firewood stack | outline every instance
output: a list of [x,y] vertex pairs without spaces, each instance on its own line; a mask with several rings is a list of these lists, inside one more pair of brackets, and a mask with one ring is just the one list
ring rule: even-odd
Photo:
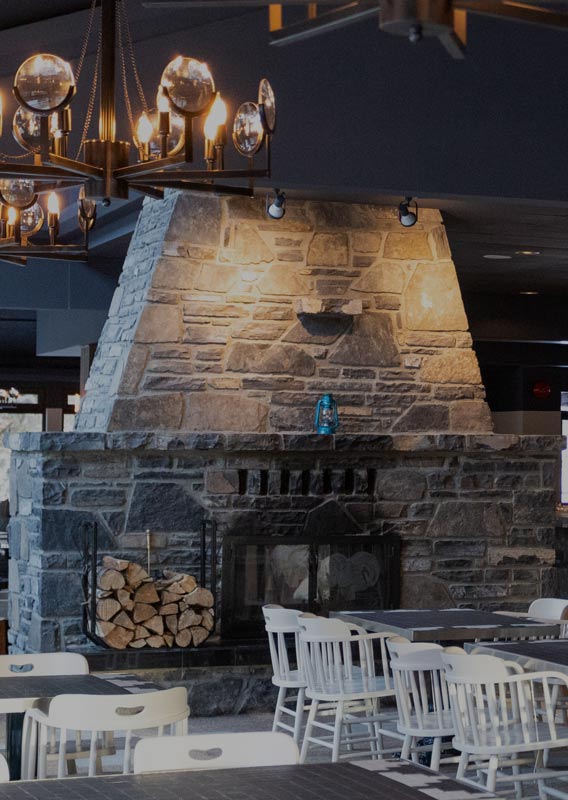
[[163,578],[154,580],[140,564],[105,555],[97,580],[96,633],[108,646],[116,649],[152,647],[182,647],[197,646],[207,639],[214,628],[213,596],[209,590],[198,586],[194,576],[163,569]]

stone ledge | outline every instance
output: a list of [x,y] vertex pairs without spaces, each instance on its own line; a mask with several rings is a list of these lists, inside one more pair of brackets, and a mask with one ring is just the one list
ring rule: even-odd
[[300,433],[267,434],[245,433],[150,433],[136,432],[104,433],[62,432],[58,433],[9,433],[4,438],[5,445],[15,452],[36,452],[147,451],[215,451],[238,452],[264,451],[299,452],[345,452],[349,451],[372,452],[457,452],[488,453],[509,452],[542,455],[548,453],[555,456],[565,444],[563,436],[522,436],[514,434],[397,434],[389,435],[367,434],[346,434],[324,435]]

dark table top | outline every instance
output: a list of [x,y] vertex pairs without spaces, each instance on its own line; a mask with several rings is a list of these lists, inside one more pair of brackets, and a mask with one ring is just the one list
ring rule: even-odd
[[353,623],[371,631],[392,631],[407,637],[412,641],[460,641],[498,638],[502,639],[535,636],[558,636],[560,632],[560,624],[548,623],[525,617],[519,617],[472,609],[424,609],[422,610],[398,610],[348,611],[332,612],[331,616]]
[[61,694],[118,695],[129,694],[128,690],[103,679],[89,674],[84,675],[57,676],[24,676],[0,677],[0,701],[19,698],[51,698]]
[[388,796],[389,800],[430,800],[434,792],[437,800],[463,800],[469,797],[487,800],[491,795],[406,762],[392,761],[364,762],[368,769],[349,763],[235,769],[191,772],[187,771],[155,773],[143,775],[119,775],[106,777],[53,779],[0,784],[0,800],[123,800],[242,800],[346,800],[368,800],[373,797]]
[[531,671],[554,670],[568,673],[568,639],[555,640],[509,642],[503,643],[498,642],[479,645],[467,645],[465,650],[491,655],[495,655],[515,661]]

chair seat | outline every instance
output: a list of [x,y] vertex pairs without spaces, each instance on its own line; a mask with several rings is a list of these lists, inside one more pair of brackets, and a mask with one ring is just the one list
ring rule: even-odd
[[321,682],[306,690],[306,696],[311,699],[322,700],[352,700],[379,697],[394,696],[394,688],[387,687],[384,677],[363,677],[360,672],[354,674],[351,679],[346,679],[341,682],[337,680]]
[[450,736],[454,734],[454,729],[450,709],[438,713],[434,712],[429,712],[421,716],[420,720],[413,714],[406,725],[401,722],[398,723],[397,728],[398,732],[402,734],[414,736],[433,736],[437,737]]
[[275,686],[287,688],[306,688],[306,681],[302,674],[297,670],[290,670],[287,678],[279,678],[275,676],[272,677],[272,682]]
[[465,751],[472,754],[487,754],[488,750],[496,754],[501,754],[517,752],[528,752],[535,751],[535,743],[538,743],[538,749],[544,749],[548,746],[552,749],[568,746],[568,725],[556,725],[557,739],[551,740],[547,723],[535,723],[532,719],[529,724],[529,737],[532,741],[526,742],[527,727],[523,728],[521,723],[511,723],[506,728],[502,725],[494,726],[478,727],[476,733],[477,743],[474,739],[474,730],[468,730],[464,741],[459,741],[455,735],[452,743],[456,749]]

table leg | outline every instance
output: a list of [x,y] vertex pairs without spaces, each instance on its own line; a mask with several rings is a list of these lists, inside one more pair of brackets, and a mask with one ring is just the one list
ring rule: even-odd
[[11,780],[19,780],[21,776],[21,763],[22,741],[24,713],[12,713],[7,715],[7,743],[6,754],[9,767]]

